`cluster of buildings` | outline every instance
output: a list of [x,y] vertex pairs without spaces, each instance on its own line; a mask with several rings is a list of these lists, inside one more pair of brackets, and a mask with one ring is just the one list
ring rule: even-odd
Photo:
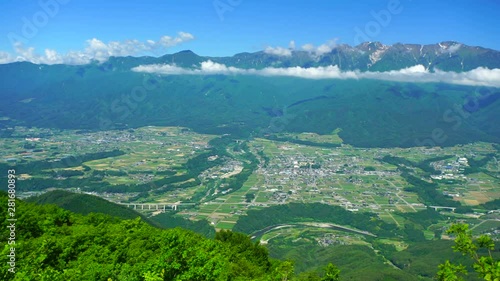
[[439,175],[431,175],[431,179],[436,180],[465,180],[467,179],[464,174],[465,168],[469,167],[468,160],[466,157],[458,157],[453,161],[448,161],[444,160],[431,163],[431,166],[436,170],[442,173]]

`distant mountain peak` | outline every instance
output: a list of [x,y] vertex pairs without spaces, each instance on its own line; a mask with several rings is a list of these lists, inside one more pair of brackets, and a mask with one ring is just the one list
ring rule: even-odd
[[199,56],[191,50],[183,50],[181,51],[180,51],[176,53],[172,54],[175,55],[190,55]]
[[369,49],[367,50],[373,49],[377,49],[385,47],[387,47],[387,46],[378,41],[371,42],[365,42],[358,45],[353,48],[364,49]]

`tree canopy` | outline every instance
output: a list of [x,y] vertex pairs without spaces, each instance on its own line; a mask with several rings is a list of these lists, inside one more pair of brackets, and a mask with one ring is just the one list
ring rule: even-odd
[[[293,262],[270,259],[265,247],[251,241],[247,235],[228,231],[221,231],[216,234],[215,239],[209,239],[199,234],[181,228],[167,229],[159,229],[145,222],[141,217],[125,220],[102,214],[91,213],[87,215],[76,214],[53,205],[39,205],[16,200],[16,239],[14,245],[6,245],[1,249],[0,264],[0,280],[146,280],[150,281],[157,280],[315,280],[294,275]],[[0,212],[3,218],[0,233],[1,241],[7,241],[10,234],[7,212],[8,198],[6,193],[0,193]],[[15,273],[9,272],[9,255],[11,247],[15,247]],[[336,272],[329,269],[330,274]]]

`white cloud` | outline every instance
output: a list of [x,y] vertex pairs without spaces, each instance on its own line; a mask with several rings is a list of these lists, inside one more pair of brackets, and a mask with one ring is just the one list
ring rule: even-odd
[[295,50],[296,46],[294,39],[293,41],[292,39],[289,43],[289,49],[294,50]]
[[309,43],[302,46],[302,50],[308,52],[312,55],[316,57],[318,57],[331,52],[333,49],[337,47],[337,43],[336,43],[338,39],[335,38],[317,47],[316,47],[312,44]]
[[14,61],[14,59],[11,54],[8,54],[10,53],[0,51],[0,64],[10,63],[10,62]]
[[306,51],[307,52],[313,52],[315,49],[314,45],[313,45],[309,43],[307,44],[306,44],[302,46],[302,50]]
[[325,44],[323,44],[319,46],[316,50],[316,54],[320,56],[324,54],[328,53],[332,51],[332,48],[329,46]]
[[46,49],[42,55],[35,53],[35,49],[31,47],[26,48],[19,42],[14,45],[15,55],[4,52],[0,52],[0,63],[9,63],[19,61],[28,61],[37,64],[86,64],[94,60],[102,62],[107,60],[110,56],[126,56],[140,54],[145,52],[161,50],[167,48],[175,46],[194,39],[194,36],[185,32],[179,32],[176,37],[164,36],[157,41],[149,40],[142,42],[137,40],[113,41],[106,43],[98,39],[94,38],[86,41],[86,46],[84,50],[80,51],[71,51],[65,54],[59,54],[54,50]]
[[140,72],[153,73],[165,75],[174,75],[191,74],[195,74],[194,72],[200,70],[192,70],[176,66],[177,65],[170,65],[166,64],[164,65],[141,65],[133,68],[132,70],[136,72]]
[[337,42],[336,44],[337,39],[332,39],[334,40],[330,40],[326,43],[321,45],[317,48],[316,53],[319,57],[320,56],[324,54],[329,53],[337,46]]
[[200,72],[203,74],[245,74],[249,70],[233,67],[228,67],[223,64],[216,63],[209,60],[208,61],[202,62]]
[[451,46],[449,46],[447,51],[451,54],[454,53],[459,50],[462,45],[460,44],[455,44]]
[[467,72],[447,72],[439,70],[431,72],[422,65],[418,65],[399,70],[395,70],[382,72],[341,71],[338,66],[334,65],[308,68],[298,67],[279,68],[269,67],[262,69],[246,69],[231,67],[211,61],[206,61],[201,63],[201,67],[192,69],[178,67],[174,65],[165,64],[143,65],[133,68],[132,71],[171,75],[183,74],[192,75],[219,74],[230,75],[249,75],[272,76],[287,76],[308,79],[371,79],[402,82],[441,82],[455,84],[500,87],[500,69],[489,69],[480,67]]
[[292,55],[292,51],[289,49],[281,47],[267,47],[266,49],[265,47],[264,53],[273,55],[280,56],[288,57]]
[[421,65],[418,65],[397,71],[379,72],[370,72],[360,73],[360,77],[365,78],[405,82],[441,82],[453,84],[476,86],[485,86],[500,87],[500,69],[490,69],[481,67],[465,72],[450,72],[438,70],[431,72],[426,69]]
[[133,71],[168,75],[184,74],[193,75],[208,75],[212,74],[235,75],[249,75],[272,76],[287,76],[311,79],[358,79],[356,71],[349,71],[343,72],[336,66],[315,67],[308,68],[296,67],[280,68],[268,67],[261,69],[247,69],[232,67],[227,67],[226,65],[217,63],[209,60],[201,63],[201,67],[193,69],[181,68],[174,65],[164,64],[143,65],[132,68]]
[[301,78],[312,79],[357,79],[355,71],[349,71],[343,72],[336,66],[313,67],[309,68],[296,67],[280,68],[274,68],[270,67],[259,70],[255,70],[254,73],[258,75],[269,76],[288,76]]
[[214,62],[209,60],[201,63],[201,67],[192,69],[178,67],[174,65],[164,64],[143,65],[132,68],[133,71],[170,75],[182,74],[197,75],[215,74],[234,75],[250,75],[273,76],[289,76],[310,79],[358,79],[356,71],[349,71],[343,72],[336,66],[314,67],[308,68],[296,67],[280,68],[268,67],[261,69],[247,69],[232,67],[227,67],[226,65]]

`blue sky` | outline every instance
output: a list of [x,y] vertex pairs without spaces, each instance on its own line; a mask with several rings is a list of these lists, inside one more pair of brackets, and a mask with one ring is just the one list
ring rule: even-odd
[[[94,38],[106,44],[112,41],[122,42],[133,39],[143,42],[147,40],[157,41],[163,36],[177,37],[182,31],[194,37],[164,46],[142,50],[137,54],[159,55],[189,49],[201,55],[224,56],[242,52],[255,52],[270,46],[287,48],[292,39],[298,47],[308,44],[318,46],[334,39],[339,43],[356,44],[359,39],[392,44],[397,42],[408,43],[428,44],[451,40],[500,50],[500,38],[498,28],[500,24],[500,1],[491,0],[467,1],[453,0],[433,1],[421,0],[310,1],[216,0],[201,1],[187,0],[171,1],[165,0],[153,1],[42,0],[38,1],[1,0],[0,5],[0,55],[16,55],[11,38],[21,38],[25,49],[33,47],[35,52],[43,54],[47,48],[62,54],[72,51],[78,52],[89,46],[87,41]],[[37,28],[33,33],[23,33],[27,22]],[[383,16],[377,22],[376,14]],[[47,5],[52,9],[44,10]]]

